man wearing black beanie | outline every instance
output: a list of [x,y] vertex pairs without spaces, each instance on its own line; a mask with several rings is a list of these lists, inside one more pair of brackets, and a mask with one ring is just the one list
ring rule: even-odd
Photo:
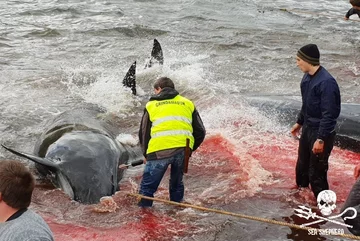
[[335,130],[337,119],[340,113],[341,106],[340,91],[337,83],[335,79],[324,67],[320,66],[320,53],[316,44],[308,44],[298,50],[296,59],[297,65],[304,74],[301,83],[302,106],[296,123],[291,130],[291,135],[298,137],[301,128],[301,133],[298,150],[298,157],[296,167],[296,183],[299,188],[310,186],[316,198],[321,191],[329,189],[327,178],[328,164],[328,160],[334,144]]

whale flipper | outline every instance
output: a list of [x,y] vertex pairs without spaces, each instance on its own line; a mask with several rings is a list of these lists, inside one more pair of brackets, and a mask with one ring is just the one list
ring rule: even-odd
[[59,168],[57,164],[45,158],[40,157],[30,154],[17,151],[10,148],[2,144],[1,145],[2,147],[14,154],[25,158],[35,162],[35,163],[43,165],[49,168],[49,169],[53,169],[54,171],[58,169]]
[[153,48],[151,54],[150,60],[149,61],[146,65],[145,68],[149,68],[153,66],[155,64],[163,65],[164,61],[163,56],[163,52],[160,43],[156,40],[158,39],[154,39]]

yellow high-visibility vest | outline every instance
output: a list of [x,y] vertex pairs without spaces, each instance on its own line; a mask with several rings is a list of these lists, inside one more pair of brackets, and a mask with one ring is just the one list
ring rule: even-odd
[[176,98],[164,100],[153,100],[148,102],[146,106],[152,126],[150,134],[151,136],[146,153],[149,154],[157,151],[186,146],[186,139],[190,138],[190,148],[193,149],[194,141],[192,123],[192,115],[195,108],[194,104],[189,100],[177,94]]

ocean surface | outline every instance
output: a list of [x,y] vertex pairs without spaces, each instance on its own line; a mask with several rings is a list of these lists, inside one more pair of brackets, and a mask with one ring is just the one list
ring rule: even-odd
[[[289,126],[280,125],[275,113],[265,114],[248,105],[244,97],[248,95],[300,95],[299,85],[303,73],[297,68],[295,58],[298,49],[308,43],[317,43],[321,54],[320,62],[336,79],[340,87],[343,102],[360,103],[360,22],[356,14],[346,21],[342,18],[351,6],[346,0],[285,0],[281,1],[247,0],[135,0],[131,1],[59,0],[20,1],[8,0],[0,3],[0,142],[22,151],[31,152],[48,119],[64,111],[75,108],[97,106],[105,109],[122,132],[135,140],[144,105],[152,92],[152,83],[160,76],[170,77],[181,94],[193,100],[201,115],[207,131],[205,142],[193,156],[185,180],[185,197],[187,202],[196,205],[286,222],[301,224],[307,221],[295,216],[293,209],[300,204],[317,206],[310,193],[298,193],[291,188],[294,184],[294,171],[297,154],[297,142],[289,136]],[[119,207],[115,213],[95,213],[91,206],[70,201],[65,194],[49,185],[38,185],[34,194],[32,208],[40,213],[50,225],[57,240],[285,240],[345,240],[340,238],[312,235],[302,231],[282,226],[194,210],[190,208],[181,209],[157,202],[151,210],[139,210],[134,199],[128,198],[127,193],[135,193],[141,180],[142,166],[128,170],[121,184],[121,191],[113,197]],[[337,193],[339,209],[354,182],[352,175],[353,168],[360,158],[359,154],[335,148],[331,157],[329,175],[330,188]],[[160,41],[164,55],[164,65],[143,69],[152,49],[153,39]],[[122,86],[122,80],[133,61],[138,61],[136,78],[139,96],[132,96],[131,91]],[[166,175],[155,197],[168,199],[168,177]],[[33,168],[33,164],[0,149],[0,159],[19,159]],[[321,228],[334,228],[328,222]]]

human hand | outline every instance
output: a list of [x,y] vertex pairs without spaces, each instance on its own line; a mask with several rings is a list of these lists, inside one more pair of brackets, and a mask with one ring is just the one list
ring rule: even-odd
[[299,132],[302,126],[300,124],[296,123],[297,124],[294,124],[290,131],[292,136],[298,139],[299,138],[298,135],[299,137]]
[[349,20],[349,18],[345,17],[344,16],[344,20]]
[[324,147],[324,143],[321,139],[317,139],[314,143],[312,150],[314,154],[318,154],[323,153]]
[[126,164],[121,164],[120,166],[119,164],[119,169],[126,169],[130,166]]
[[356,166],[354,170],[354,178],[357,179],[360,175],[360,164]]

